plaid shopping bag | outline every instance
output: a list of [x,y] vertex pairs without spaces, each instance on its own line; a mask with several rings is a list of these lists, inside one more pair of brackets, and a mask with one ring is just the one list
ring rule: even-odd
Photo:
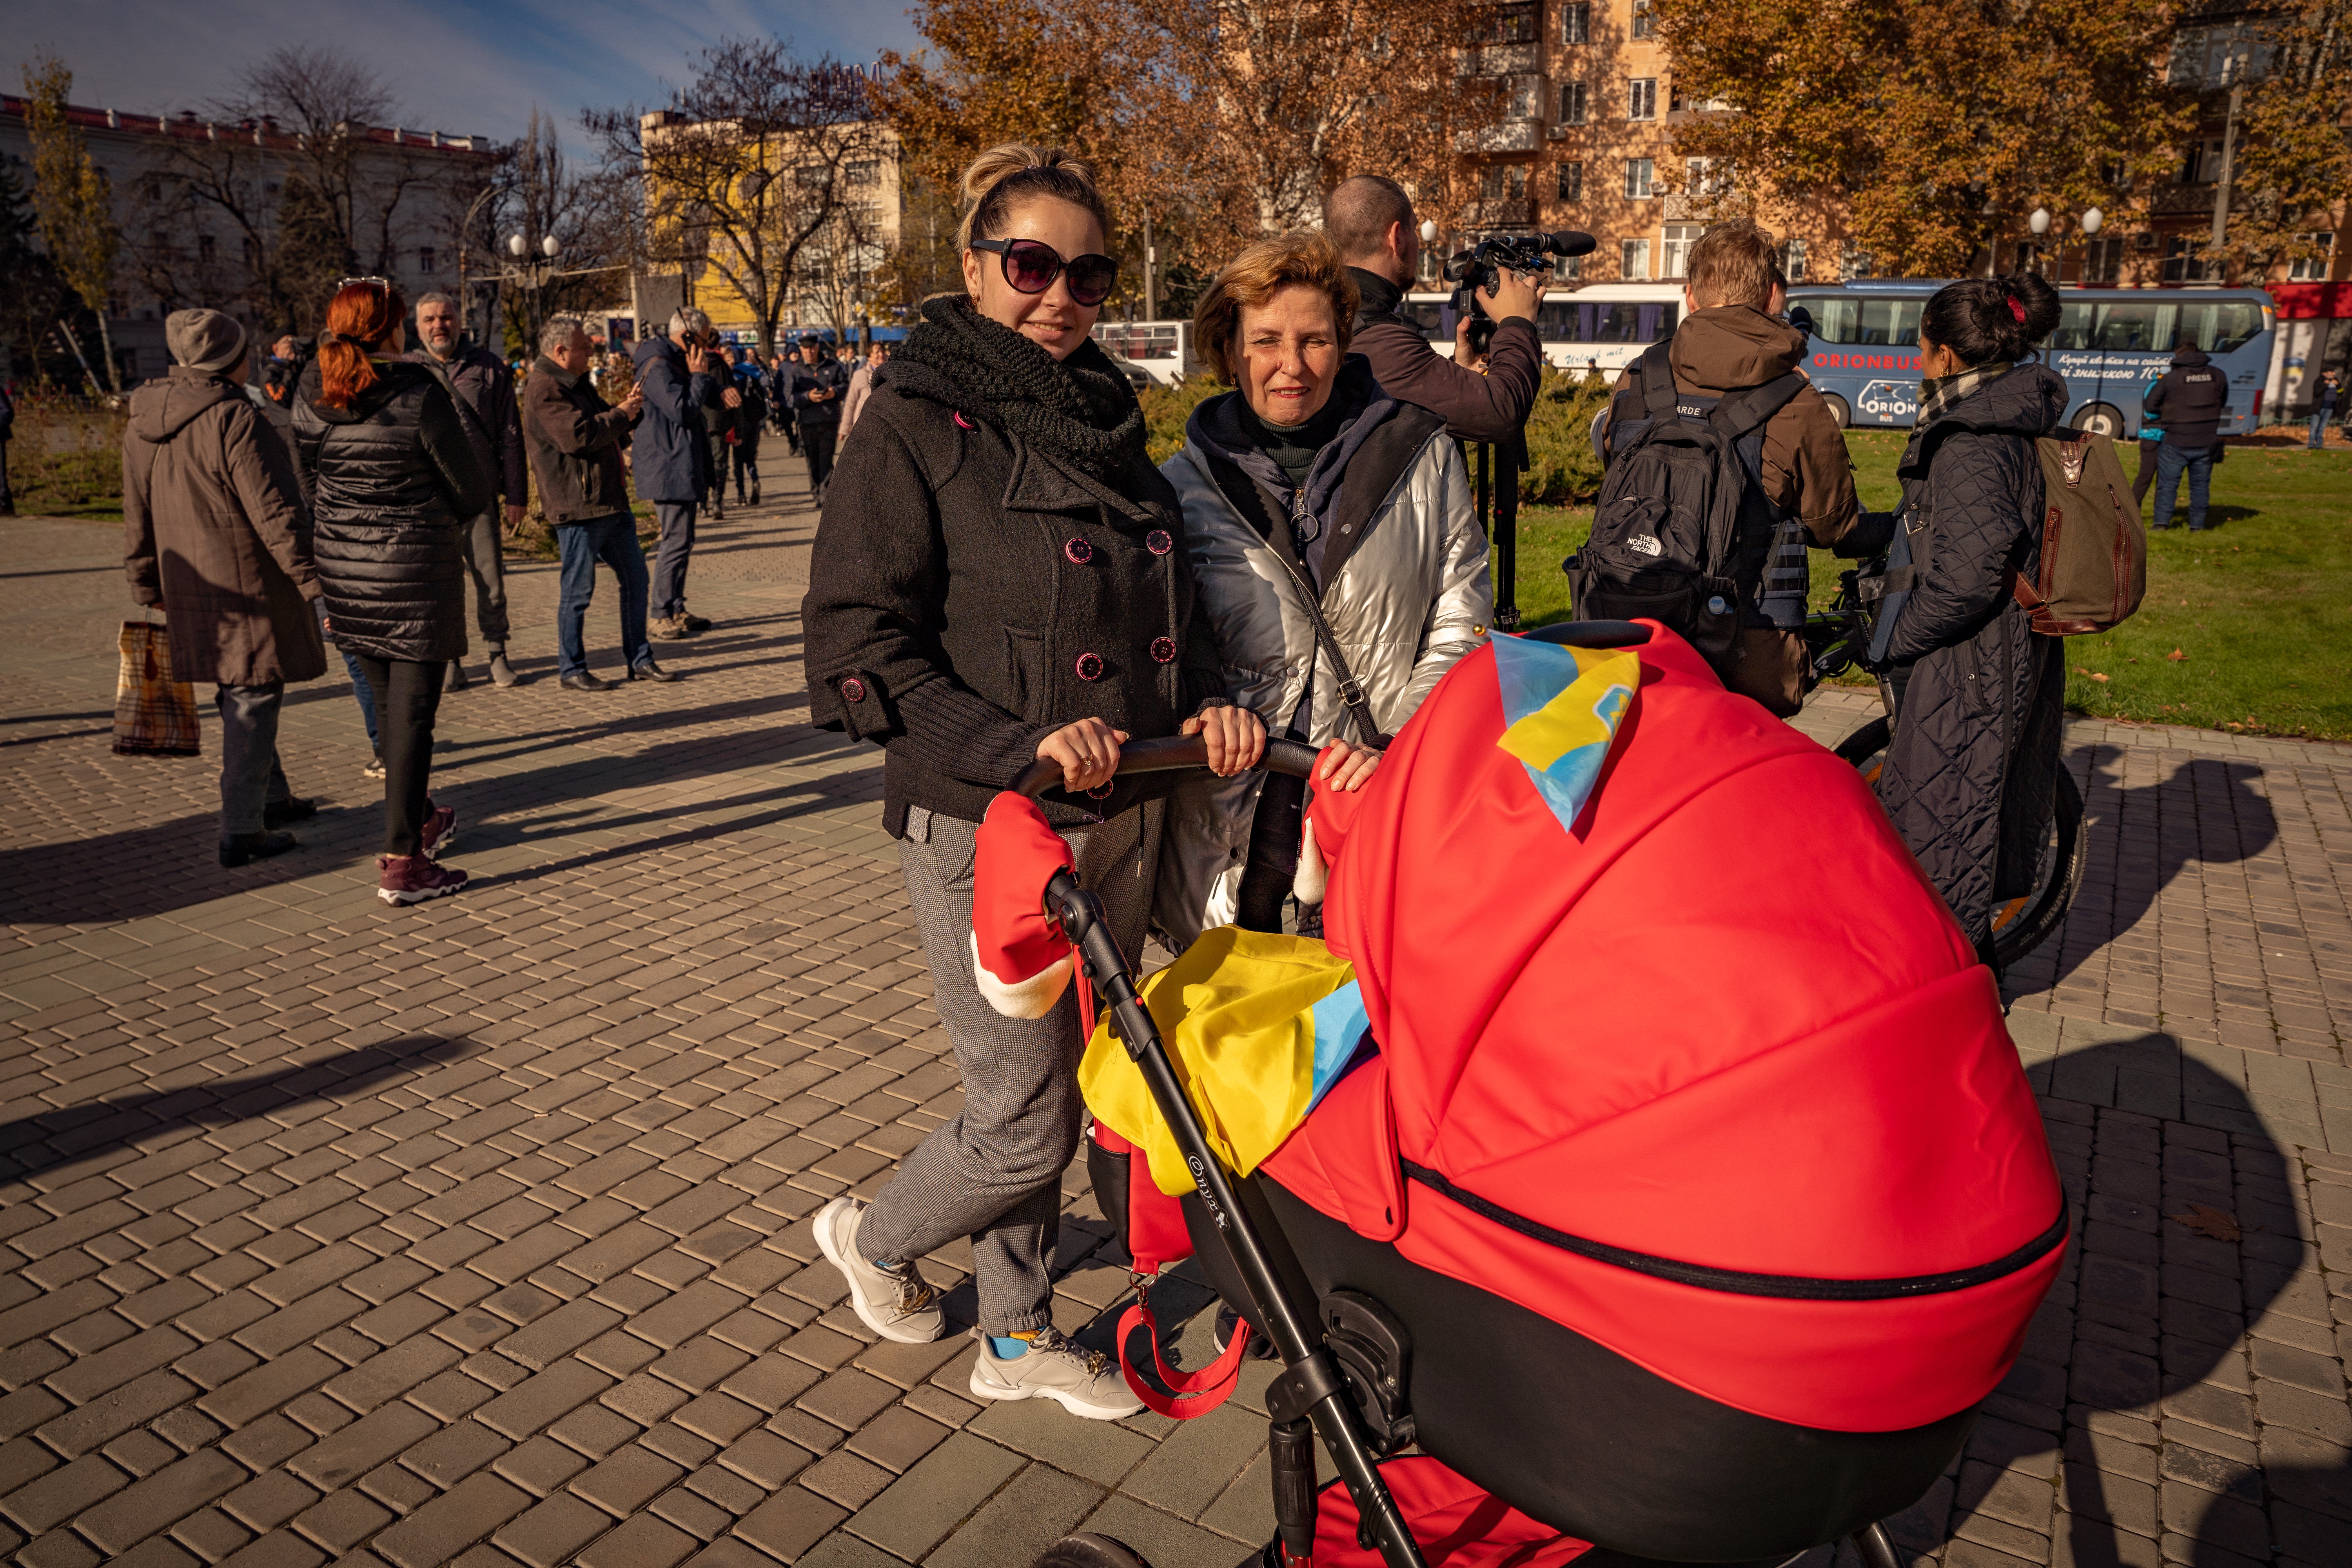
[[119,642],[121,658],[112,749],[118,755],[194,756],[201,754],[196,703],[191,683],[173,679],[166,627],[154,623],[124,622]]

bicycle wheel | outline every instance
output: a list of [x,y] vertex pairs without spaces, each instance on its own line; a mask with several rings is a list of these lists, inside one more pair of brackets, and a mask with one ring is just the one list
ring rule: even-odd
[[[2081,832],[2084,807],[2079,790],[2071,773],[2061,768],[2056,785],[2053,818],[2045,830],[2031,893],[2005,902],[1995,910],[1991,928],[1995,959],[2004,971],[2040,946],[2056,931],[2081,886],[2087,859],[2087,845]],[[1890,721],[1883,716],[1864,724],[1833,749],[1836,755],[1862,773],[1866,782],[1875,784],[1890,733]]]

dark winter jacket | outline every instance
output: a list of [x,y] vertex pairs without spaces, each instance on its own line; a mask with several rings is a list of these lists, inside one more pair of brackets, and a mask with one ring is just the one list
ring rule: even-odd
[[667,337],[656,335],[632,350],[637,384],[645,390],[644,411],[633,441],[633,474],[639,497],[651,502],[698,503],[712,482],[704,405],[716,400],[719,378],[709,371],[689,373],[685,352]]
[[1361,299],[1349,349],[1368,358],[1374,378],[1392,397],[1431,410],[1445,420],[1450,433],[1475,443],[1514,440],[1523,428],[1539,387],[1544,356],[1535,324],[1525,317],[1507,317],[1497,323],[1489,351],[1487,372],[1484,375],[1437,353],[1421,329],[1398,313],[1403,293],[1394,283],[1364,269],[1349,268]]
[[[803,426],[829,424],[839,420],[850,374],[837,361],[825,356],[814,365],[797,363],[791,366],[791,399],[796,419]],[[821,401],[813,400],[810,395],[820,389],[828,390],[833,395]]]
[[15,415],[15,405],[5,385],[0,385],[0,442],[5,442],[11,437]]
[[756,448],[762,430],[769,419],[769,409],[767,376],[755,366],[747,364],[736,368],[731,374],[731,384],[742,399],[734,426],[739,441]]
[[521,420],[531,466],[538,479],[542,506],[551,523],[559,526],[615,516],[630,510],[622,457],[634,422],[630,415],[607,404],[583,374],[573,374],[542,354],[535,363],[523,389]]
[[1897,469],[1918,577],[1888,645],[1900,696],[1878,792],[1896,826],[1979,951],[1988,951],[1992,913],[2000,902],[2029,892],[2041,835],[2054,808],[2063,695],[2063,643],[2031,632],[2029,616],[2012,596],[2015,581],[2038,573],[2043,487],[2034,439],[2060,426],[2067,405],[2066,384],[2046,368],[2030,363],[2000,374],[1914,431]]
[[529,482],[514,374],[508,365],[478,346],[467,342],[448,362],[439,361],[422,346],[405,355],[414,362],[437,363],[455,394],[481,464],[492,474],[498,495],[514,506],[527,503]]
[[292,426],[302,489],[313,516],[315,560],[325,602],[341,650],[382,659],[435,662],[460,658],[467,648],[461,527],[493,504],[495,479],[480,463],[454,395],[434,368],[401,361],[376,361],[377,379],[345,409],[320,405],[318,365],[308,366],[297,397]]
[[2212,367],[2205,352],[2186,345],[2174,351],[2170,369],[2144,396],[2144,412],[2163,426],[2165,444],[2179,449],[2196,451],[2210,448],[2217,440],[2219,425],[2227,415],[2227,385],[2225,374]]
[[135,602],[164,610],[176,679],[254,687],[314,679],[325,672],[325,654],[310,600],[318,596],[310,526],[285,447],[241,387],[224,377],[182,366],[132,394],[123,445],[125,573]]
[[[930,367],[901,363],[882,371],[827,493],[803,613],[813,722],[885,746],[885,830],[900,835],[910,805],[976,822],[1056,728],[1092,716],[1139,738],[1166,736],[1223,691],[1213,637],[1203,623],[1181,537],[1182,523],[1173,489],[1147,466],[1120,494],[992,422]],[[1070,826],[1100,819],[1157,794],[1167,775],[1118,780],[1103,800],[1073,801],[1055,790],[1043,798],[1049,821]]]

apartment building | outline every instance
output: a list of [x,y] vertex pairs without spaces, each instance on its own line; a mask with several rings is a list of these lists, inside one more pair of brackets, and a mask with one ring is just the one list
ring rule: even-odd
[[[171,310],[199,304],[239,313],[257,333],[285,330],[290,322],[272,318],[264,280],[279,240],[282,190],[304,162],[296,135],[271,121],[215,121],[190,110],[166,115],[71,105],[66,112],[111,189],[122,235],[107,323],[126,384],[164,373],[170,363],[162,321]],[[350,168],[359,228],[368,242],[361,265],[391,279],[410,295],[460,287],[457,230],[468,204],[484,189],[499,155],[487,137],[365,125],[354,129]],[[0,153],[29,190],[31,152],[25,99],[0,95]],[[31,353],[30,345],[5,345],[14,353]]]

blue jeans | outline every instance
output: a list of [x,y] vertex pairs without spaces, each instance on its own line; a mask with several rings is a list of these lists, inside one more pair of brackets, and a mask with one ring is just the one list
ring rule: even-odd
[[[354,689],[354,695],[362,714],[372,749],[380,752],[377,731],[375,701],[373,689],[357,657],[344,650],[338,642],[336,646]],[[330,627],[330,620],[324,599],[313,603],[327,641],[335,643]]]
[[653,658],[646,630],[648,572],[632,516],[623,512],[602,519],[558,525],[555,529],[561,559],[558,625],[559,676],[583,672],[587,668],[583,633],[585,616],[593,594],[596,564],[600,560],[612,569],[619,584],[621,638],[628,668],[635,668]]
[[2206,528],[2211,466],[2211,448],[2184,450],[2167,442],[2158,447],[2157,455],[2157,482],[2153,528],[2161,529],[2170,527],[2179,480],[2185,468],[2189,480],[2189,527],[2192,532]]
[[2308,444],[2309,449],[2320,449],[2323,445],[2325,429],[2329,418],[2328,411],[2315,411],[2310,420]]

